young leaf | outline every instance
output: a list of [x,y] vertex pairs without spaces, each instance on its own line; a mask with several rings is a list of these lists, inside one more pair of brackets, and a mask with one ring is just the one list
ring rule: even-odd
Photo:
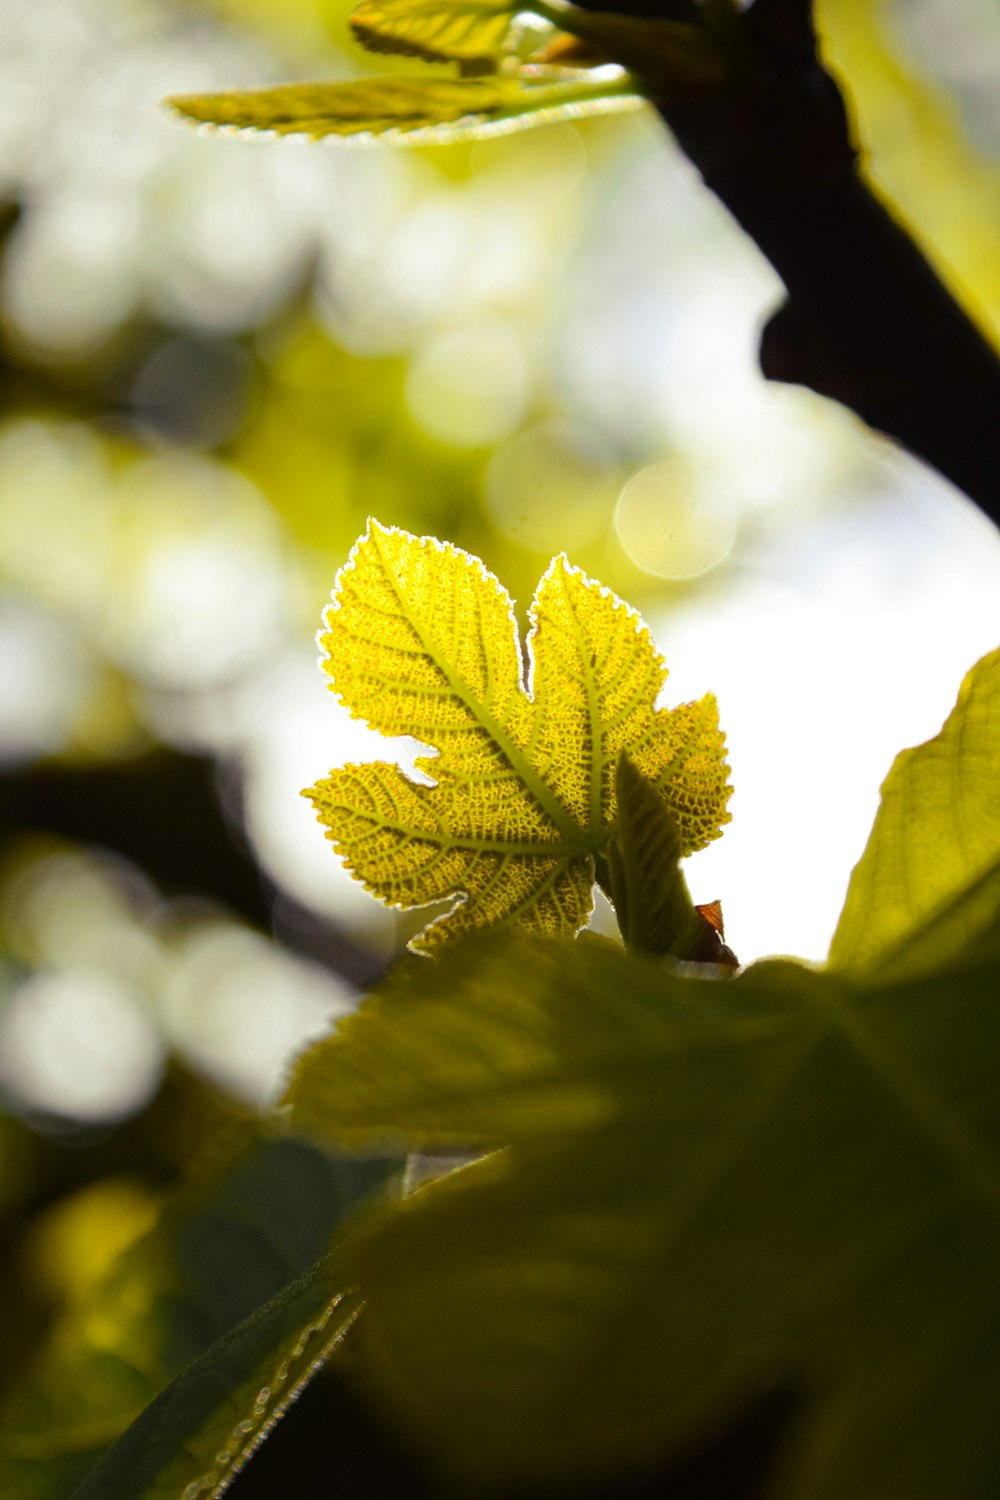
[[999,1388],[1000,1102],[994,1072],[1000,1037],[997,967],[872,988],[785,962],[760,964],[725,985],[684,980],[610,946],[485,935],[432,966],[411,965],[353,1017],[325,1052],[321,1104],[318,1065],[299,1073],[292,1099],[353,1139],[511,1145],[417,1193],[375,1229],[359,1257],[368,1310],[357,1334],[370,1377],[406,1426],[458,1472],[513,1492],[640,1469],[704,1430],[774,1380],[799,1380],[812,1400],[770,1496],[834,1500],[980,1500],[1000,1482],[996,1397]]
[[1000,745],[1000,654],[999,650],[979,661],[963,682],[955,708],[936,738],[899,754],[883,786],[881,804],[867,847],[853,875],[828,957],[831,967],[872,978],[894,979],[1000,950],[1000,797],[997,784],[997,756]]
[[634,611],[559,557],[540,581],[530,611],[531,695],[522,683],[522,664],[511,599],[479,561],[455,547],[371,522],[341,573],[319,638],[331,686],[353,714],[388,735],[409,734],[439,751],[416,762],[437,784],[417,785],[390,763],[347,766],[306,791],[351,871],[379,898],[407,909],[459,895],[450,915],[430,925],[411,946],[423,951],[472,928],[508,921],[543,933],[573,934],[586,923],[592,907],[594,860],[607,843],[615,817],[614,773],[620,752],[626,751],[671,809],[683,855],[707,845],[728,821],[728,769],[713,696],[669,711],[654,708],[667,669]]
[[189,121],[231,130],[347,140],[362,143],[378,136],[413,145],[505,132],[525,124],[636,107],[642,103],[625,75],[599,76],[583,71],[534,79],[525,68],[521,74],[484,79],[444,77],[421,79],[398,77],[364,79],[341,83],[292,84],[265,89],[173,97],[166,102]]
[[736,958],[723,942],[721,910],[717,902],[703,909],[694,905],[678,862],[682,852],[676,826],[667,804],[624,753],[619,760],[616,778],[617,819],[607,855],[611,896],[622,937],[628,947],[652,955],[669,955],[681,960],[738,967]]
[[494,58],[499,55],[518,6],[507,0],[363,0],[350,17],[350,26],[360,42],[371,51],[413,56],[428,61],[471,61]]
[[0,1494],[13,1500],[64,1500],[103,1452],[182,1368],[320,1256],[347,1209],[386,1178],[382,1163],[337,1162],[312,1148],[294,1141],[269,1141],[243,1151],[220,1172],[190,1185],[170,1206],[152,1232],[126,1252],[82,1302],[68,1309],[34,1367],[10,1378],[0,1426]]

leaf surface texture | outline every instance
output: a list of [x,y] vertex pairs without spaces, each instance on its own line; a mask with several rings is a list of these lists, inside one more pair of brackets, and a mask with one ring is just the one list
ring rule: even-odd
[[254,90],[175,96],[166,102],[178,113],[192,122],[229,130],[364,141],[381,137],[415,145],[504,132],[523,124],[638,107],[642,102],[625,77],[595,78],[583,70],[533,78],[524,69],[521,75],[497,76],[486,79],[445,77],[424,78],[378,77],[339,83],[290,84]]
[[515,8],[506,0],[437,0],[363,0],[350,16],[350,25],[358,38],[369,50],[413,56],[429,61],[472,60],[492,58],[499,54],[510,27]]
[[450,915],[428,927],[414,945],[428,952],[445,938],[503,921],[546,934],[574,934],[591,915],[594,857],[606,846],[615,818],[615,767],[623,750],[664,799],[676,824],[681,854],[688,854],[716,838],[726,820],[730,787],[714,697],[668,710],[654,707],[667,671],[637,614],[562,558],[554,560],[537,588],[529,613],[530,694],[524,685],[521,653],[511,599],[479,561],[453,546],[372,522],[341,572],[320,640],[330,684],[353,714],[387,735],[410,735],[439,751],[416,762],[436,785],[419,785],[390,763],[346,766],[307,791],[349,869],[380,899],[407,908],[461,896]]

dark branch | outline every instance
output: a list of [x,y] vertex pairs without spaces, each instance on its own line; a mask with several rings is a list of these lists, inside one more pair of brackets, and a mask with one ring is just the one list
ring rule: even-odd
[[1000,524],[1000,359],[959,308],[912,240],[862,181],[842,96],[818,59],[807,5],[800,0],[760,0],[744,17],[752,61],[745,87],[719,103],[664,108],[661,113],[707,182],[764,252],[784,282],[789,299],[764,330],[760,355],[767,378],[801,383],[852,408],[867,422],[928,461],[967,492]]
[[[745,56],[735,60],[730,84],[723,92],[681,103],[657,102],[662,117],[704,179],[773,265],[786,288],[787,300],[763,330],[759,359],[766,378],[804,385],[851,408],[870,425],[929,462],[972,497],[1000,525],[1000,359],[951,296],[912,239],[861,178],[846,108],[838,87],[818,58],[809,0],[758,0],[739,17]],[[678,15],[678,0],[612,0],[611,8],[631,11],[642,2],[644,15]]]

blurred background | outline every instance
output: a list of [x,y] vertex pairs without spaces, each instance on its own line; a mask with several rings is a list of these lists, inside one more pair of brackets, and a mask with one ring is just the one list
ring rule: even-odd
[[[524,610],[550,555],[561,550],[644,612],[670,665],[669,703],[716,692],[734,771],[733,824],[688,870],[695,900],[723,899],[729,941],[743,961],[779,951],[821,960],[894,752],[937,730],[967,669],[1000,638],[1000,539],[965,498],[836,407],[804,391],[767,386],[755,371],[756,332],[781,295],[773,272],[704,190],[650,113],[604,117],[432,150],[356,149],[201,136],[164,113],[163,95],[373,70],[349,39],[342,0],[0,0],[0,1210],[5,1268],[21,1291],[8,1334],[15,1351],[78,1279],[141,1229],[199,1141],[273,1102],[289,1057],[401,949],[414,924],[382,909],[344,875],[298,791],[338,763],[380,754],[377,738],[349,719],[322,685],[313,638],[337,571],[369,516],[453,541],[483,557]],[[993,0],[821,0],[818,10],[829,57],[849,82],[874,177],[983,328],[1000,336],[1000,14]]]

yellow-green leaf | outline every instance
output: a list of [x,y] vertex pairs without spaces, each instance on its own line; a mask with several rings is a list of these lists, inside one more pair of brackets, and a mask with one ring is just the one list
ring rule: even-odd
[[881,805],[867,847],[853,874],[844,908],[830,948],[830,966],[860,975],[894,980],[967,957],[985,957],[989,941],[998,946],[997,926],[1000,915],[1000,797],[996,767],[1000,736],[1000,654],[999,650],[980,660],[963,682],[955,708],[936,738],[899,754],[883,786]]
[[521,654],[511,599],[479,560],[453,546],[372,522],[340,574],[319,640],[330,685],[354,715],[387,735],[410,735],[440,752],[416,762],[436,785],[418,785],[391,763],[347,766],[306,791],[350,870],[380,899],[406,909],[458,896],[450,915],[427,928],[413,946],[423,951],[463,931],[507,921],[539,933],[575,934],[591,912],[594,859],[608,843],[615,819],[615,767],[623,750],[666,801],[677,826],[681,854],[689,854],[719,836],[731,791],[713,696],[668,711],[654,706],[667,672],[646,628],[628,606],[560,557],[554,560],[538,586],[529,613],[530,693],[524,685]]
[[526,68],[519,75],[474,79],[443,77],[420,79],[400,77],[363,79],[342,83],[302,83],[255,90],[176,96],[167,101],[174,110],[192,122],[233,131],[349,140],[359,143],[379,137],[414,145],[506,131],[563,117],[634,108],[643,102],[634,92],[626,74],[600,78],[584,71],[534,78]]
[[350,17],[350,24],[359,41],[371,51],[409,55],[428,61],[473,60],[490,58],[499,54],[518,6],[507,0],[363,0]]

